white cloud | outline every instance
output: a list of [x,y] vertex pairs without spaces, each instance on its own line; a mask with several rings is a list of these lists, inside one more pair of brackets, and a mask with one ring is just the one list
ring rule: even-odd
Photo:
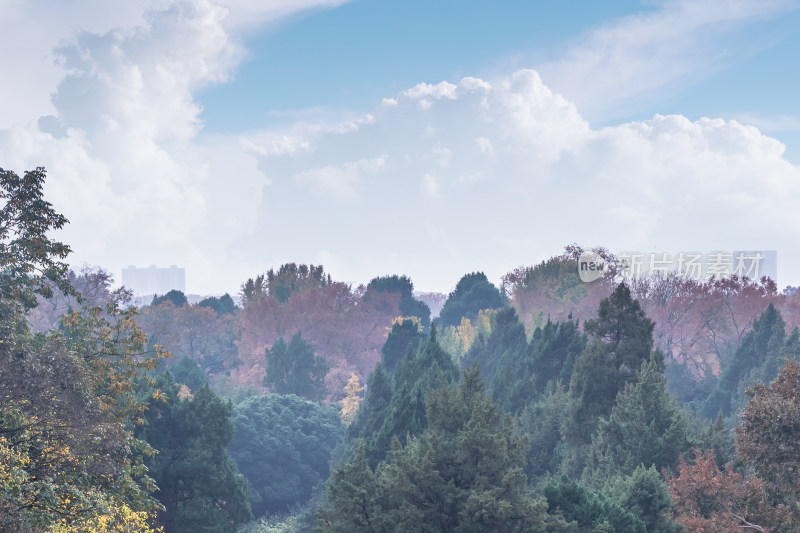
[[[261,156],[260,168],[269,168],[276,185],[283,177],[326,170],[325,179],[343,185],[349,194],[359,193],[358,211],[342,211],[347,194],[333,192],[324,202],[280,186],[264,189],[262,232],[290,215],[289,205],[304,205],[304,211],[325,222],[325,232],[301,232],[306,248],[336,250],[338,268],[347,270],[346,279],[368,280],[373,273],[364,268],[399,253],[397,271],[409,274],[421,288],[447,288],[461,272],[484,269],[494,280],[517,264],[530,264],[556,253],[567,242],[631,249],[675,251],[690,249],[778,249],[783,264],[800,261],[792,244],[800,223],[793,214],[800,208],[800,170],[783,158],[783,144],[740,122],[706,118],[692,121],[682,116],[655,116],[649,120],[592,130],[573,104],[549,89],[535,72],[523,70],[490,82],[475,80],[446,85],[448,97],[430,100],[430,90],[399,93],[394,106],[379,106],[372,120],[354,128],[308,137],[309,149],[296,157]],[[385,154],[388,162],[379,182],[344,177],[349,164],[375,153]],[[290,247],[297,234],[274,237],[273,246]],[[419,101],[430,101],[429,109],[420,109]],[[514,250],[507,243],[529,243]],[[408,181],[421,175],[417,187]]]
[[[285,261],[334,260],[337,278],[359,282],[378,274],[409,273],[418,289],[447,289],[465,272],[484,269],[493,280],[517,265],[534,263],[555,253],[567,242],[642,250],[778,249],[783,266],[800,264],[800,252],[792,251],[800,223],[794,214],[800,207],[800,170],[783,157],[783,144],[738,121],[665,116],[598,129],[589,126],[580,96],[577,104],[551,89],[534,70],[522,70],[490,80],[467,77],[456,83],[420,84],[376,104],[373,114],[333,121],[307,113],[288,126],[227,135],[204,135],[194,94],[200,86],[228,81],[245,52],[231,34],[248,25],[242,14],[263,22],[288,8],[289,2],[261,7],[230,1],[230,12],[205,0],[163,2],[135,25],[108,30],[113,13],[93,22],[100,28],[58,48],[63,61],[53,103],[25,110],[26,120],[12,125],[8,104],[0,109],[0,160],[4,167],[22,171],[42,164],[50,170],[47,197],[72,220],[63,237],[76,251],[75,262],[100,263],[115,270],[130,263],[188,264],[189,287],[211,292],[234,289],[242,279]],[[618,43],[628,33],[630,47],[646,41],[648,28],[655,32],[649,51],[669,60],[665,36],[647,16],[622,22],[607,37],[600,32],[574,53],[576,71],[596,73],[599,93],[614,97],[620,85],[598,78],[619,67],[627,49]],[[670,3],[660,12],[674,18],[677,34],[692,41],[702,30],[760,15],[735,2],[727,15],[702,3],[695,7]],[[682,74],[678,60],[668,74],[653,73],[653,87],[661,87]],[[677,17],[691,9],[707,10],[706,22],[692,26]],[[647,74],[635,60],[633,70],[619,79],[621,84]],[[598,59],[587,52],[593,42],[606,51],[607,59]],[[24,4],[1,4],[5,15]],[[631,86],[634,95],[645,89]]]
[[537,69],[549,85],[577,104],[583,113],[593,119],[607,120],[624,112],[629,113],[644,101],[651,100],[712,74],[770,44],[741,38],[737,31],[748,24],[775,17],[800,8],[798,0],[672,0],[658,3],[652,13],[631,15],[591,31],[573,43],[559,59],[537,65]]

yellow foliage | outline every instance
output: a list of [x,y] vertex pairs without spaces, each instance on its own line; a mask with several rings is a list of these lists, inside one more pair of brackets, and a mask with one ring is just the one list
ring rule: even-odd
[[342,406],[340,413],[343,424],[349,425],[354,419],[358,411],[359,406],[362,399],[360,395],[366,388],[360,385],[359,378],[355,373],[351,373],[351,376],[344,388],[346,396],[341,400]]

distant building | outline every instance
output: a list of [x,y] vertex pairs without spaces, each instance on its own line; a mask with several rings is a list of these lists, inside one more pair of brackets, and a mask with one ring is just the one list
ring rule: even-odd
[[168,268],[160,268],[152,265],[143,269],[132,265],[127,268],[122,268],[122,284],[133,291],[135,296],[148,296],[156,294],[162,295],[172,290],[179,290],[185,293],[185,269],[172,265]]

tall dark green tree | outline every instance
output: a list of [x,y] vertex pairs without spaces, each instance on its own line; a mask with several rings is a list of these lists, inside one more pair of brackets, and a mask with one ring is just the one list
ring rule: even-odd
[[636,378],[636,373],[644,362],[649,359],[653,346],[652,334],[654,325],[631,295],[627,286],[621,283],[609,297],[601,301],[596,319],[588,320],[584,323],[584,330],[592,339],[576,362],[569,388],[570,397],[568,415],[563,430],[568,442],[573,446],[588,445],[600,417],[608,416],[619,392]]
[[650,360],[641,367],[634,382],[628,384],[619,394],[609,416],[601,419],[589,450],[589,463],[584,472],[584,479],[592,486],[599,488],[615,475],[631,476],[640,464],[647,468],[653,465],[657,471],[677,469],[680,457],[688,458],[695,443],[688,418],[666,390],[666,381],[663,374],[663,359],[659,351],[654,353]]
[[328,371],[328,367],[324,358],[314,356],[314,348],[303,339],[299,331],[292,338],[288,346],[281,337],[271,347],[266,349],[266,373],[263,384],[276,394],[294,394],[310,400],[321,400],[325,395],[324,379]]
[[483,272],[476,272],[463,276],[456,286],[455,290],[450,293],[437,319],[437,324],[442,328],[449,326],[458,326],[463,316],[475,322],[479,311],[487,309],[498,309],[506,307],[508,304],[506,299],[497,287],[491,283]]
[[[462,359],[462,363],[466,368],[478,363],[482,377],[489,385],[495,399],[502,398],[500,402],[507,411],[511,407],[506,405],[511,394],[511,386],[518,381],[526,381],[527,374],[524,369],[528,346],[526,334],[524,327],[513,308],[509,308],[499,311],[495,316],[494,327],[487,338],[480,337],[476,339]],[[522,376],[517,372],[523,371]]]
[[269,513],[285,513],[293,506],[304,503],[311,497],[313,486],[328,477],[331,452],[340,444],[344,432],[337,409],[331,405],[322,405],[291,395],[270,394],[249,398],[236,406],[233,418],[235,432],[228,449],[250,485],[250,500],[254,514],[259,516]]
[[753,324],[752,330],[746,334],[733,356],[724,367],[715,387],[702,406],[701,412],[707,419],[713,419],[720,410],[725,417],[730,417],[737,410],[746,406],[747,401],[746,390],[758,383],[768,384],[776,377],[785,358],[800,355],[800,346],[798,334],[794,332],[788,339],[785,332],[785,322],[779,313],[771,303],[761,316]]
[[382,355],[381,359],[385,370],[391,373],[402,358],[410,351],[413,353],[421,343],[425,340],[425,336],[421,333],[417,324],[412,320],[399,320],[394,322],[381,351]]
[[335,472],[328,493],[329,508],[319,511],[320,532],[382,531],[441,531],[470,532],[491,531],[550,532],[569,531],[569,526],[560,519],[548,514],[546,502],[529,497],[523,470],[526,440],[514,432],[512,420],[485,393],[476,367],[464,372],[460,383],[431,393],[428,399],[428,427],[416,438],[410,439],[404,448],[395,438],[389,460],[372,472],[362,451],[357,453],[353,461],[343,465]]
[[197,391],[207,383],[204,372],[196,362],[188,357],[184,356],[179,362],[172,367],[171,373],[176,383],[186,385],[192,391]]
[[172,376],[167,373],[160,376],[157,382],[158,393],[149,402],[146,414],[147,424],[141,431],[141,436],[159,452],[146,462],[159,489],[156,495],[165,509],[158,517],[166,533],[212,532],[217,533],[234,532],[240,524],[252,519],[247,493],[247,484],[225,449],[233,435],[233,425],[231,421],[232,405],[219,399],[207,385],[199,389],[192,397],[181,400],[178,396],[179,389]]
[[442,349],[437,340],[434,326],[428,338],[411,357],[404,357],[397,366],[393,375],[394,380],[392,398],[384,421],[374,441],[378,448],[367,449],[367,457],[372,465],[384,459],[391,441],[395,437],[404,441],[406,437],[420,434],[427,425],[425,399],[428,392],[458,380],[458,369],[449,354]]
[[583,533],[619,532],[632,533],[646,533],[646,528],[644,522],[632,512],[604,494],[592,491],[580,483],[563,475],[559,480],[552,479],[544,486],[543,493],[546,499],[551,513],[560,513],[567,521],[575,523],[578,532]]
[[404,317],[416,317],[420,319],[423,331],[427,331],[430,326],[431,318],[431,312],[429,306],[424,302],[415,299],[413,295],[413,283],[407,276],[401,276],[393,275],[391,276],[377,277],[372,279],[367,286],[368,290],[372,289],[380,292],[399,293],[400,295],[399,309]]

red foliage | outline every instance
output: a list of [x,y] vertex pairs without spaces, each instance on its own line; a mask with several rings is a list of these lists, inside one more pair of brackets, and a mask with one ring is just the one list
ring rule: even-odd
[[727,465],[724,471],[719,470],[713,453],[703,454],[695,450],[696,465],[690,465],[681,458],[677,477],[664,472],[668,484],[673,506],[673,519],[684,526],[687,531],[698,533],[732,533],[747,530],[767,532],[786,524],[786,517],[781,508],[771,507],[766,501],[763,482],[754,476],[746,478],[734,471],[731,464]]
[[321,288],[293,293],[285,303],[281,304],[275,298],[263,295],[245,305],[242,314],[242,336],[238,346],[241,366],[234,377],[239,384],[260,387],[265,370],[265,350],[281,337],[287,340],[300,330],[304,339],[314,347],[315,355],[325,357],[330,369],[326,382],[330,399],[337,400],[342,397],[344,385],[353,371],[364,381],[380,358],[380,352],[394,318],[399,316],[399,295],[373,291],[360,287],[354,291],[344,283],[333,283]]

